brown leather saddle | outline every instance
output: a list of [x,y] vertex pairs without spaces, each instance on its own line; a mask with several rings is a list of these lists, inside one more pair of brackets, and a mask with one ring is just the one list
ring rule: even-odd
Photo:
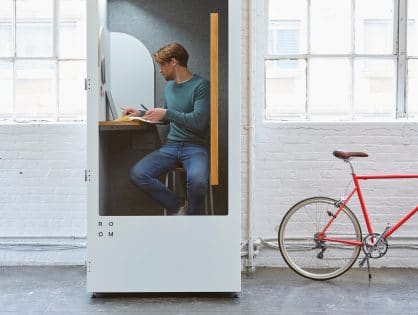
[[336,157],[340,159],[344,159],[345,160],[354,157],[368,157],[368,154],[364,152],[352,152],[338,151],[334,151],[333,154]]

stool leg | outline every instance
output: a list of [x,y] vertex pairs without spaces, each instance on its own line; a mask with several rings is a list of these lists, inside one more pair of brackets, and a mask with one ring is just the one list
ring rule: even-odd
[[172,172],[172,182],[173,192],[176,193],[176,172],[174,169]]
[[[165,186],[168,187],[169,181],[169,172],[167,172],[165,176]],[[164,216],[168,215],[167,214],[167,211],[164,207]]]
[[209,193],[207,192],[205,196],[205,215],[209,214],[208,213],[208,197]]
[[208,185],[210,186],[209,191],[210,205],[211,215],[214,215],[214,211],[213,196],[213,190],[212,185]]

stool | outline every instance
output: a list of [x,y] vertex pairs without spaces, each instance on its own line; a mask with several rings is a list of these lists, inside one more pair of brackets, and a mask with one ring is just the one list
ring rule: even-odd
[[[213,190],[212,185],[209,184],[208,189],[209,190],[205,197],[205,213],[207,216],[208,212],[208,203],[210,207],[210,214],[214,216],[213,196]],[[169,188],[169,177],[171,173],[172,179],[172,188],[175,193],[176,185],[176,172],[184,172],[184,168],[180,167],[177,167],[171,171],[167,172],[165,176],[165,186]],[[167,211],[168,210],[164,209],[164,216],[167,215]]]

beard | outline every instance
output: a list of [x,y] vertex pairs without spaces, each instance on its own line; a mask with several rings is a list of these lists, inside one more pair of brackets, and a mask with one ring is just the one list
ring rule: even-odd
[[163,76],[166,81],[170,81],[174,79],[171,75],[167,74],[168,75],[163,75]]

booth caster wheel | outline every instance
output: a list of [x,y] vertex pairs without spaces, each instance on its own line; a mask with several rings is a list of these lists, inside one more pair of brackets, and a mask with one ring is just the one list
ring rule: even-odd
[[91,298],[97,298],[97,294],[94,292],[92,293],[91,294]]

